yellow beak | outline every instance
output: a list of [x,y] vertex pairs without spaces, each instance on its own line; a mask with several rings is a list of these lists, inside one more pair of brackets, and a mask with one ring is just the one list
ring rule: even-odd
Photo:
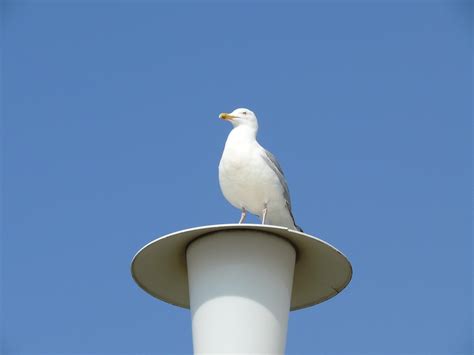
[[229,119],[237,118],[237,116],[234,116],[228,113],[221,113],[219,116],[219,118],[226,120],[231,120]]

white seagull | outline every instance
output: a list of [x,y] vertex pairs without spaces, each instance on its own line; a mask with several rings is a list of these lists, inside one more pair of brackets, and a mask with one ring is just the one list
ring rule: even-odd
[[288,186],[280,165],[273,154],[263,148],[256,140],[258,128],[257,118],[253,112],[245,108],[239,108],[230,113],[221,113],[219,117],[232,123],[233,128],[227,139],[219,167],[219,180],[221,191],[230,204],[242,211],[239,223],[243,223],[246,216],[247,211],[260,217],[263,224],[277,225],[286,227],[290,229],[302,231],[300,227],[296,225],[291,210],[291,204]]

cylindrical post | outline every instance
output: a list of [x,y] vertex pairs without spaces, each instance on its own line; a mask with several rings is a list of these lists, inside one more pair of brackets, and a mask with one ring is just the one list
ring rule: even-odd
[[286,240],[268,233],[254,230],[231,230],[217,232],[198,238],[190,244],[186,252],[188,273],[194,353],[198,354],[213,353],[248,353],[283,354],[285,349],[288,318],[290,307],[296,252],[292,245]]

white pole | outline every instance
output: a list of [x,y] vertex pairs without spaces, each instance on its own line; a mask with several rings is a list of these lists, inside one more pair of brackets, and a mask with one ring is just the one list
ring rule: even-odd
[[228,353],[283,354],[285,350],[288,318],[290,307],[296,253],[292,245],[286,240],[264,232],[255,230],[229,230],[216,232],[196,239],[189,246],[186,253],[188,273],[190,302],[192,318],[193,345],[195,354]]

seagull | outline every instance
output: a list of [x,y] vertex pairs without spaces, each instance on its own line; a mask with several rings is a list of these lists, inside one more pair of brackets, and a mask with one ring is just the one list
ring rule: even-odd
[[219,182],[222,193],[231,205],[241,210],[241,216],[239,224],[243,223],[248,212],[260,217],[263,224],[283,226],[293,230],[303,231],[295,222],[291,209],[291,202],[287,183],[280,165],[272,153],[263,148],[256,139],[258,128],[257,116],[251,110],[244,108],[239,108],[230,113],[220,113],[219,118],[228,121],[234,126],[228,136],[219,166]]

